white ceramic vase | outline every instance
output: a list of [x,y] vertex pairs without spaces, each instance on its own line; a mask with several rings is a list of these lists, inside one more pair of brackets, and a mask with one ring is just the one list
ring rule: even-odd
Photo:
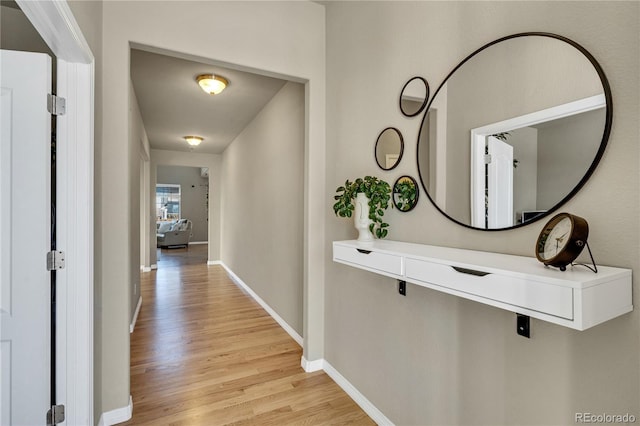
[[374,237],[369,228],[369,226],[373,221],[369,218],[369,198],[363,193],[357,193],[355,204],[354,224],[359,233],[357,241],[364,242],[369,242],[373,241]]

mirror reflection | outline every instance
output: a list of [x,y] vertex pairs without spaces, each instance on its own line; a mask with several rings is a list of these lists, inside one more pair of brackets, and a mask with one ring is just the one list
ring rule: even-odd
[[416,116],[425,108],[429,95],[429,87],[427,81],[421,77],[412,77],[404,86],[401,92],[399,103],[401,111],[405,116],[410,117]]
[[389,126],[380,133],[377,139],[375,147],[375,155],[378,166],[384,170],[390,170],[396,167],[401,160],[404,148],[404,144],[402,135],[398,129]]
[[402,212],[407,212],[411,210],[416,206],[418,199],[419,191],[417,182],[413,177],[404,175],[398,178],[394,184],[393,191],[393,202],[395,207]]
[[449,218],[463,225],[479,229],[504,229],[522,225],[545,216],[570,198],[586,181],[599,161],[607,141],[611,123],[610,90],[599,65],[584,49],[569,40],[548,34],[518,34],[484,47],[458,65],[436,92],[423,119],[418,142],[418,164],[421,182],[430,199]]

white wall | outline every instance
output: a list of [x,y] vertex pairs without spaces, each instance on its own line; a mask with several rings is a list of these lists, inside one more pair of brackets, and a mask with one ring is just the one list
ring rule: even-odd
[[222,170],[222,207],[223,215],[222,238],[222,260],[294,329],[298,334],[303,335],[303,281],[304,135],[304,85],[288,82],[282,88],[224,152]]
[[[640,208],[639,81],[639,2],[457,2],[327,2],[327,136],[327,190],[324,200],[327,219],[327,241],[355,238],[352,222],[332,215],[333,190],[347,179],[372,173],[392,183],[401,174],[417,175],[415,142],[422,117],[408,119],[399,112],[398,97],[405,82],[416,74],[424,77],[436,88],[457,63],[481,45],[505,35],[525,31],[546,31],[564,35],[583,45],[601,63],[612,87],[614,119],[610,142],[597,170],[579,193],[561,209],[586,218],[590,224],[590,245],[599,264],[632,268],[636,278],[640,272]],[[396,281],[332,262],[327,244],[325,357],[394,423],[405,425],[486,424],[543,425],[574,424],[574,412],[640,414],[640,314],[636,311],[582,332],[532,319],[532,339],[516,336],[515,314],[408,284],[406,298],[398,295]],[[448,220],[421,194],[417,208],[405,214],[392,210],[384,215],[391,225],[388,239],[531,256],[542,224],[538,223],[509,231],[486,232],[465,228]],[[376,166],[372,152],[378,132],[386,126],[396,126],[405,136],[405,156],[398,168],[386,173]],[[635,306],[640,302],[640,286],[634,277]]]

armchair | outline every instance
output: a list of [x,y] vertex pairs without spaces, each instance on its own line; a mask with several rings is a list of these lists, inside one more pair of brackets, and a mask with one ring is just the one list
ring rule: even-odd
[[157,247],[181,246],[185,246],[188,248],[189,241],[192,234],[192,222],[187,219],[181,219],[172,225],[170,229],[163,232],[159,232],[164,229],[159,228],[157,235]]

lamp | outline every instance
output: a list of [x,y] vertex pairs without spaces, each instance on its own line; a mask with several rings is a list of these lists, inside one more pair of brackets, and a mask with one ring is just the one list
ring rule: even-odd
[[205,74],[197,76],[196,81],[205,92],[209,94],[214,95],[221,93],[225,89],[228,84],[228,80],[223,77],[210,74]]
[[184,136],[185,141],[191,146],[198,146],[203,140],[203,138],[198,136]]

